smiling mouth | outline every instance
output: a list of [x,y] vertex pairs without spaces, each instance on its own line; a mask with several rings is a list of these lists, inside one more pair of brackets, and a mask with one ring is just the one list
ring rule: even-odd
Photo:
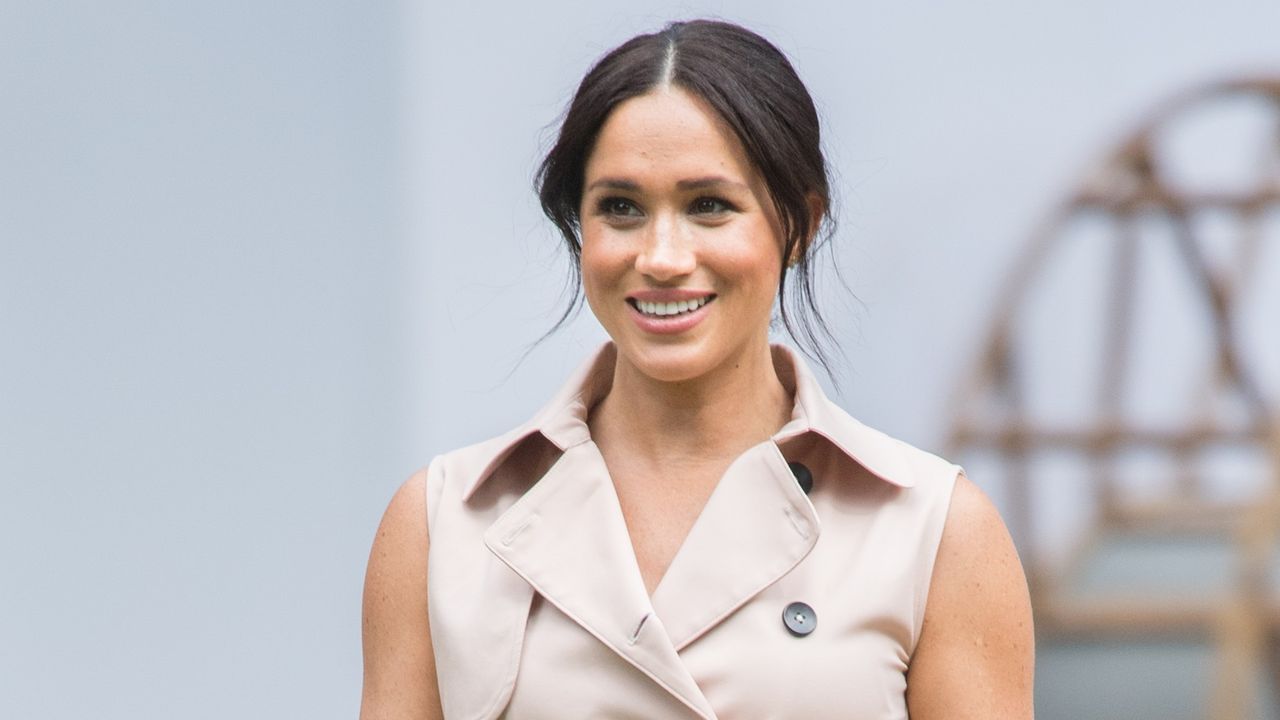
[[701,298],[671,302],[651,302],[628,298],[627,302],[643,315],[650,317],[666,317],[682,315],[694,312],[716,298],[716,294],[710,294]]

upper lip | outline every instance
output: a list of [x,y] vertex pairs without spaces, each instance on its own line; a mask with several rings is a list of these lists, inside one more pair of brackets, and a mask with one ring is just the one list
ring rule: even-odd
[[657,303],[664,303],[696,300],[715,294],[706,290],[669,288],[671,289],[648,289],[632,292],[626,298],[630,300]]

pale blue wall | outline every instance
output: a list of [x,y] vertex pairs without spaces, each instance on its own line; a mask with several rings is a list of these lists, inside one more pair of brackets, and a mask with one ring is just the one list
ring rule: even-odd
[[403,448],[398,341],[404,322],[393,277],[402,260],[396,215],[399,20],[394,6],[357,2],[55,2],[0,2],[0,716],[7,718],[214,718],[353,717],[359,700],[360,588],[368,545],[392,480],[413,468]]

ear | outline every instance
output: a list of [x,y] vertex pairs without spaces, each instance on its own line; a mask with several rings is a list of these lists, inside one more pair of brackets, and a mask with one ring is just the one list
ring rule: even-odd
[[793,267],[801,261],[807,253],[817,233],[826,210],[826,204],[817,192],[810,192],[805,196],[809,215],[809,235],[793,247],[791,255],[787,261],[788,267]]

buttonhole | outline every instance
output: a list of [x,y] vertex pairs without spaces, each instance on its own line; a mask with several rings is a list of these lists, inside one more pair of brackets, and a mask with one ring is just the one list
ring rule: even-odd
[[801,515],[792,507],[785,508],[786,514],[793,527],[802,538],[807,540],[810,535],[809,525],[805,518]]
[[530,516],[519,525],[501,538],[501,542],[503,546],[510,546],[519,535],[525,531],[533,521],[534,516]]
[[628,640],[628,645],[633,645],[637,642],[640,632],[652,613],[643,616]]

